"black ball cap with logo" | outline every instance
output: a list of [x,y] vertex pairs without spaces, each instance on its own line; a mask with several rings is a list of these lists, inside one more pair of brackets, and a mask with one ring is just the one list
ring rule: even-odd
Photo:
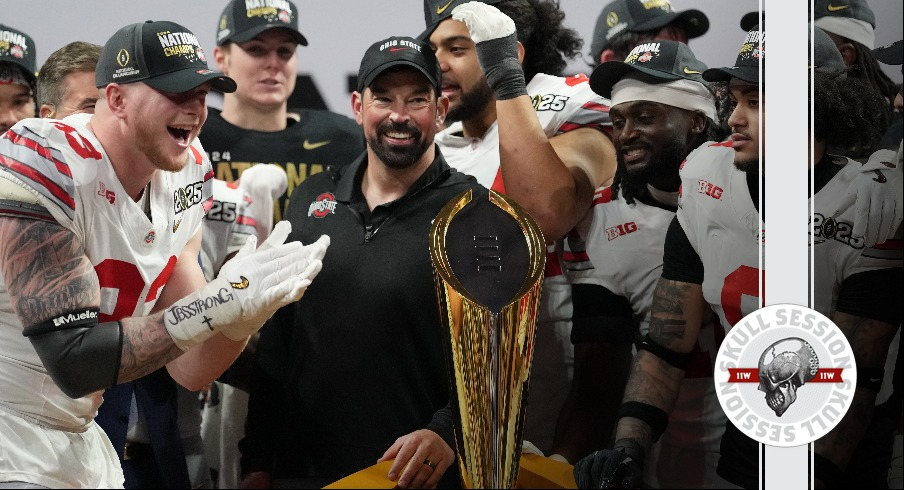
[[437,94],[441,89],[442,72],[434,54],[429,45],[416,39],[408,37],[391,37],[372,44],[365,53],[359,69],[357,91],[362,93],[381,73],[390,68],[402,65],[410,66],[418,70],[427,77]]
[[591,90],[604,97],[611,98],[612,87],[627,75],[652,84],[662,83],[682,79],[694,81],[705,84],[701,74],[708,68],[705,64],[698,60],[688,46],[678,41],[660,40],[641,44],[632,50],[625,61],[609,61],[598,66],[592,73],[590,79]]
[[[424,0],[424,11],[426,30],[419,35],[417,39],[428,41],[430,36],[441,22],[451,17],[452,11],[456,7],[461,4],[467,3],[473,0]],[[481,2],[490,5],[499,3],[503,0],[484,0]]]
[[309,41],[300,33],[298,25],[298,10],[294,3],[288,0],[277,0],[261,5],[257,2],[247,2],[243,0],[232,0],[223,11],[217,29],[217,44],[222,46],[228,42],[242,43],[253,39],[264,31],[275,28],[283,28],[288,30],[296,42],[303,46],[307,46]]
[[726,82],[736,78],[752,84],[761,84],[760,74],[765,78],[765,62],[764,58],[765,48],[765,25],[763,20],[763,24],[755,26],[745,35],[745,39],[739,50],[735,65],[731,67],[713,68],[706,70],[703,74],[703,78],[710,82]]
[[0,43],[0,62],[7,62],[15,65],[21,68],[23,73],[33,86],[36,81],[36,53],[34,41],[28,34],[13,28],[0,24],[0,41],[5,41],[5,43]]
[[182,93],[193,89],[209,81],[213,88],[222,92],[230,93],[236,91],[236,84],[234,80],[220,72],[209,69],[206,57],[196,37],[186,28],[176,23],[165,21],[149,21],[123,27],[114,34],[103,47],[96,70],[96,87],[101,88],[111,83],[126,84],[141,81],[157,90],[170,93]]
[[691,9],[683,11],[674,11],[670,3],[666,0],[655,0],[643,2],[639,0],[615,0],[604,7],[595,24],[590,53],[594,60],[598,60],[602,52],[609,47],[611,40],[623,32],[640,32],[656,30],[671,24],[683,26],[689,40],[701,36],[709,30],[709,19],[701,10]]

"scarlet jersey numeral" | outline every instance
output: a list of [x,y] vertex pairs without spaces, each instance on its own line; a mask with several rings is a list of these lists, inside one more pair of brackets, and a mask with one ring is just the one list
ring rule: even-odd
[[[99,318],[100,322],[115,321],[135,315],[138,301],[146,285],[137,266],[131,263],[114,259],[106,259],[94,267],[99,280],[100,287],[117,290],[116,302],[113,310],[110,314],[100,313]],[[156,279],[152,282],[145,301],[147,303],[157,299],[159,291],[165,284],[176,264],[177,260],[176,256],[171,256],[168,262]]]
[[53,125],[64,133],[71,148],[81,157],[85,159],[91,159],[98,160],[102,159],[101,153],[86,139],[74,128],[61,122],[54,122]]
[[765,272],[753,267],[742,265],[733,272],[726,276],[722,289],[721,302],[725,317],[729,324],[729,328],[738,323],[743,317],[741,306],[741,300],[744,295],[760,298],[759,283],[759,276],[762,272],[763,282],[765,285]]

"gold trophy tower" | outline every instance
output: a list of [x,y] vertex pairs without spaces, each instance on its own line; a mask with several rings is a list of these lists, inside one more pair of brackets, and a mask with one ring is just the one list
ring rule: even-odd
[[535,334],[536,319],[546,255],[545,240],[538,226],[530,216],[514,202],[493,191],[486,195],[473,196],[471,191],[466,191],[449,202],[439,213],[431,229],[429,243],[443,324],[446,331],[446,352],[449,365],[452,407],[455,418],[456,450],[464,486],[468,488],[512,488],[517,480],[523,437],[522,433]]

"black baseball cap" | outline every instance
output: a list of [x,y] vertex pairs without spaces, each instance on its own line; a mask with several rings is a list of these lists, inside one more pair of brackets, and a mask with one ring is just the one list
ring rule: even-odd
[[233,0],[225,7],[218,23],[216,41],[218,46],[230,42],[241,43],[252,39],[267,30],[274,28],[287,28],[299,45],[307,46],[308,42],[298,29],[298,12],[295,4],[288,0],[269,0],[265,2],[247,2],[243,0]]
[[899,41],[874,49],[872,52],[875,58],[882,63],[892,65],[900,65],[904,64],[904,40],[899,40]]
[[668,40],[657,40],[641,44],[633,49],[624,61],[611,61],[603,63],[595,68],[590,77],[590,85],[593,91],[606,98],[611,98],[613,86],[623,78],[629,76],[653,83],[659,83],[683,79],[695,81],[705,85],[702,74],[708,67],[698,60],[688,46],[681,42]]
[[670,24],[677,24],[682,26],[685,30],[689,39],[699,37],[708,31],[709,21],[706,15],[700,10],[692,9],[678,12],[674,11],[668,0],[615,0],[605,6],[597,19],[593,35],[590,54],[596,64],[599,60],[601,53],[608,48],[612,39],[623,32],[640,32],[658,29]]
[[760,84],[760,65],[765,78],[765,33],[763,24],[754,27],[746,33],[744,41],[739,50],[735,65],[731,67],[713,68],[704,71],[703,78],[710,82],[721,82],[728,81],[732,78],[737,78],[749,83]]
[[826,32],[818,27],[814,26],[812,30],[813,59],[812,68],[817,72],[835,76],[846,73],[847,69],[843,57],[835,44]]
[[758,11],[753,11],[749,12],[742,16],[739,23],[741,29],[745,32],[747,32],[760,23],[761,13],[763,19],[766,13]]
[[441,82],[442,76],[441,69],[430,46],[424,42],[414,38],[408,37],[395,36],[375,43],[370,46],[363,56],[359,70],[357,91],[361,92],[372,83],[374,79],[387,69],[397,66],[406,65],[415,68],[425,75],[438,93],[441,89]]
[[[421,40],[427,41],[432,33],[441,22],[451,17],[452,10],[460,4],[467,3],[472,0],[424,0],[424,11],[426,30],[417,37]],[[499,3],[503,0],[482,0],[482,3],[491,5]]]
[[33,88],[36,82],[36,51],[33,39],[25,33],[11,27],[0,24],[0,62],[5,62],[10,63],[19,67]]
[[126,84],[136,82],[143,82],[155,89],[171,93],[182,93],[210,81],[213,87],[221,92],[230,93],[236,91],[236,84],[234,80],[220,72],[209,69],[205,55],[195,35],[181,25],[166,21],[148,21],[122,27],[104,44],[96,69],[96,86],[100,88],[112,83]]

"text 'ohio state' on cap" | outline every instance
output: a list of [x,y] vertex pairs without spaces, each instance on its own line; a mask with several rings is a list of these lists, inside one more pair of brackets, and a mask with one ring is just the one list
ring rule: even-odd
[[220,72],[209,69],[206,57],[196,36],[183,26],[169,21],[148,21],[144,23],[131,24],[118,30],[103,47],[96,69],[96,86],[100,88],[112,83],[124,84],[136,82],[142,82],[160,91],[172,93],[182,93],[193,89],[206,82],[211,82],[213,88],[222,92],[229,93],[236,91],[236,84],[234,80]]
[[372,83],[374,79],[387,69],[397,66],[404,65],[415,68],[425,75],[438,94],[441,89],[442,72],[434,53],[428,44],[410,37],[392,37],[372,44],[363,56],[359,70],[357,91],[361,93]]
[[308,41],[300,32],[298,26],[298,11],[294,3],[288,0],[232,0],[224,9],[219,20],[216,39],[217,45],[222,45],[228,42],[242,43],[250,40],[267,30],[275,28],[283,28],[289,31],[296,42],[303,46],[308,46]]

